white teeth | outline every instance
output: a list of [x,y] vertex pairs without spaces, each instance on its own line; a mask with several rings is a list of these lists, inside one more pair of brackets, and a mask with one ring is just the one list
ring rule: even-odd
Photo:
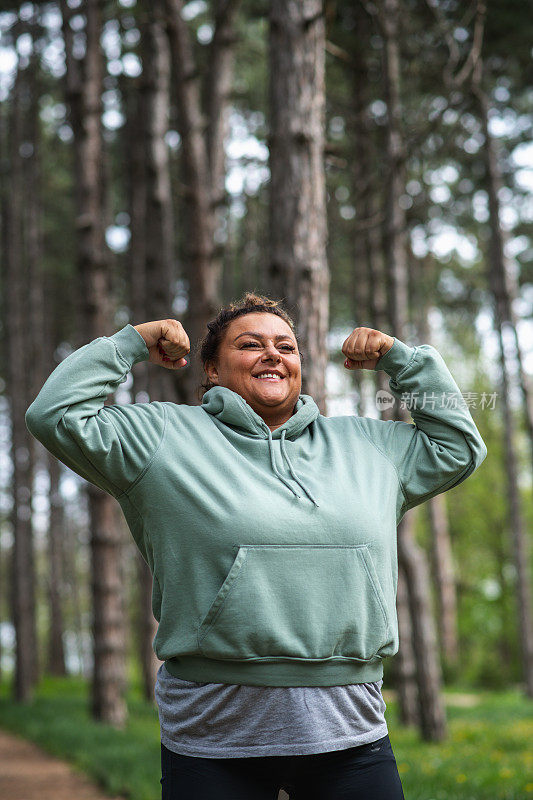
[[271,373],[265,373],[254,377],[256,377],[260,379],[267,378],[274,378],[278,380],[282,380],[281,376],[276,375]]

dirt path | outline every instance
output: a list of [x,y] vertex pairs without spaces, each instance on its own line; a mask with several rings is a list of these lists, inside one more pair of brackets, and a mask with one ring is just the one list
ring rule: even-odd
[[57,758],[44,752],[36,745],[10,733],[0,730],[0,798],[7,800],[124,800],[124,798],[105,794],[87,778],[73,770],[71,766]]

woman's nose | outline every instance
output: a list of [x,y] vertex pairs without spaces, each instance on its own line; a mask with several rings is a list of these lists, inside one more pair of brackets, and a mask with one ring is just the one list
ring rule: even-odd
[[273,344],[265,346],[265,350],[263,358],[269,360],[271,359],[280,360],[281,357],[279,352]]

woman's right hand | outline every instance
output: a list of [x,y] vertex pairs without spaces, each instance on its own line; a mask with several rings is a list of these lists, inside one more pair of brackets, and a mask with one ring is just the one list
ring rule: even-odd
[[187,362],[184,356],[190,352],[190,344],[188,336],[180,322],[174,319],[166,319],[133,326],[143,338],[149,351],[149,361],[169,369],[176,369],[186,366]]

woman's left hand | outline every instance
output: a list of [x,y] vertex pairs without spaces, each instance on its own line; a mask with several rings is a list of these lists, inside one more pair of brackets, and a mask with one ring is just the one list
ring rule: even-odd
[[345,341],[341,349],[346,358],[344,365],[348,369],[375,369],[377,363],[380,357],[384,355],[391,348],[394,343],[394,337],[388,335],[377,330],[366,327],[359,327],[354,329],[350,335]]

